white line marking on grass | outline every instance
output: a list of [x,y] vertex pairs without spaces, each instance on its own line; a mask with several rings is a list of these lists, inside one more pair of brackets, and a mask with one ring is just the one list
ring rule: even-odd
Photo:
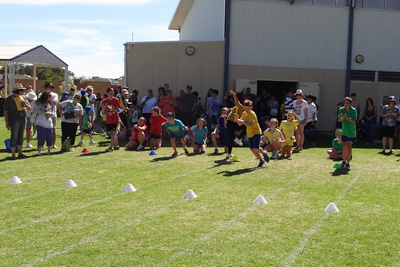
[[[184,248],[180,251],[174,254],[170,257],[166,259],[161,263],[159,263],[155,266],[164,266],[190,251],[199,244],[209,239],[222,230],[228,227],[239,219],[245,218],[249,214],[253,212],[257,208],[254,204],[251,207],[238,214],[231,219],[227,222],[220,226],[216,228],[198,240],[193,242]],[[287,187],[294,183],[298,181],[310,172],[312,170],[308,170],[301,174],[294,179],[285,184],[268,195],[266,199],[270,199],[276,195]]]
[[[157,216],[165,212],[170,208],[179,204],[182,203],[183,199],[180,199],[179,201],[173,204],[168,205],[155,212],[149,213],[140,217],[140,218],[134,220],[118,227],[104,231],[96,235],[89,237],[82,241],[48,254],[45,256],[32,261],[21,266],[33,266],[37,264],[42,263],[54,257],[56,257],[74,250],[78,247],[95,241],[97,239],[105,236],[110,233],[123,229],[125,227],[132,226],[141,222],[145,219]],[[199,195],[208,191],[211,191],[219,187],[234,181],[240,179],[241,176],[245,177],[245,175],[240,175],[240,176],[233,178],[223,182],[216,186],[210,187],[209,189],[199,193]],[[166,181],[170,181],[177,178],[195,173],[205,169],[202,168],[185,174],[179,175],[169,179],[165,179]],[[164,181],[159,182],[152,183],[148,185],[158,184]],[[141,188],[148,186],[147,184]],[[257,171],[262,169],[258,169]]]
[[154,212],[148,213],[134,220],[127,223],[111,229],[102,232],[90,237],[88,237],[83,240],[79,242],[50,253],[41,258],[36,259],[32,261],[20,266],[33,266],[37,264],[42,263],[60,255],[68,253],[76,249],[77,247],[88,244],[95,241],[97,239],[105,236],[113,232],[118,231],[126,227],[131,227],[135,225],[140,223],[146,219],[160,215],[167,211],[173,205],[171,204],[159,210]]
[[[309,242],[312,236],[319,231],[322,226],[324,222],[331,214],[332,213],[325,213],[324,215],[320,217],[316,223],[307,231],[308,233],[295,249],[292,250],[290,254],[286,260],[285,260],[283,265],[287,266],[291,266],[295,261],[299,254],[302,252]],[[358,179],[360,175],[357,173],[353,179],[341,193],[338,199],[335,202],[337,206],[343,198],[344,198],[346,194]]]
[[[92,206],[92,205],[102,203],[121,195],[125,194],[127,193],[123,192],[121,193],[115,194],[111,196],[85,204],[81,206],[77,207],[58,213],[51,216],[44,217],[39,219],[28,222],[24,224],[0,231],[0,235],[1,235],[23,228],[25,228],[32,225],[37,223],[46,222],[53,219],[58,218],[72,211],[83,209]],[[203,170],[203,168],[201,169],[195,170],[189,173],[187,173],[171,177],[171,178],[164,179],[154,183],[151,183],[137,188],[144,188],[151,185],[161,183],[165,181],[172,181],[180,177],[186,176],[187,174],[191,174]]]
[[92,206],[92,205],[102,203],[121,195],[125,194],[127,193],[122,192],[105,198],[88,203],[84,205],[67,210],[53,215],[44,217],[36,220],[31,221],[21,225],[17,226],[1,231],[0,230],[0,235],[2,235],[19,229],[28,227],[37,223],[45,222],[53,219],[58,218],[72,211],[83,209]]

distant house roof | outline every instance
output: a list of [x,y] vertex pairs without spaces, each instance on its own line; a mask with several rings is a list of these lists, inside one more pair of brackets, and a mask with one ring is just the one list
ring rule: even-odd
[[41,45],[37,46],[21,45],[0,45],[0,64],[2,65],[7,64],[12,61],[13,62],[30,64],[34,64],[48,66],[63,67],[65,68],[69,66],[63,61],[43,46]]
[[181,27],[184,22],[189,11],[191,7],[194,2],[194,0],[180,0],[180,1],[177,7],[174,15],[170,23],[169,28],[171,30],[180,30]]

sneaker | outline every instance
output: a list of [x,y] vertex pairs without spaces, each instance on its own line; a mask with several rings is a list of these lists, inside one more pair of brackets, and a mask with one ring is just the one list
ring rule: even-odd
[[177,157],[179,155],[177,154],[179,153],[175,152],[170,156],[173,157]]
[[264,165],[265,161],[263,158],[262,161],[261,159],[257,167],[262,167]]
[[74,152],[75,151],[74,147],[71,147],[70,150],[70,152]]
[[42,156],[42,153],[38,152],[37,155],[38,156]]
[[57,149],[59,148],[55,145],[51,147],[53,148],[52,149],[58,150]]
[[266,163],[267,161],[267,164],[270,160],[268,153],[265,151],[264,150],[263,157]]
[[24,154],[18,154],[18,158],[26,158],[28,157]]
[[278,159],[279,157],[279,152],[275,151],[274,153],[273,151],[271,158],[274,159]]
[[350,169],[350,163],[348,162],[347,161],[344,167],[345,168]]
[[92,145],[97,143],[93,140],[90,140],[89,145]]
[[184,148],[184,151],[187,156],[189,153],[188,149],[186,148]]
[[119,150],[121,148],[118,146],[114,146],[114,150]]
[[243,146],[243,144],[242,140],[236,137],[234,140],[234,142],[240,146]]
[[36,139],[36,135],[33,135],[32,134],[31,139]]
[[227,159],[234,157],[234,155],[230,153],[227,153],[226,158]]
[[214,150],[214,154],[218,154],[219,150],[218,152],[218,148],[215,148]]
[[33,148],[33,146],[29,143],[27,143],[26,146],[26,148]]
[[114,150],[114,148],[110,147],[106,149],[105,152],[113,152]]
[[344,168],[346,166],[346,162],[344,159],[341,163],[341,168]]
[[137,146],[137,151],[139,151],[143,150],[144,146],[139,144],[138,148]]
[[78,145],[79,146],[85,145],[85,143],[81,140],[79,140]]

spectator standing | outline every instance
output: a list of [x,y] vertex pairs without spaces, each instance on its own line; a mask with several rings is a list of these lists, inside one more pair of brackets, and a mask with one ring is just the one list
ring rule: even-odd
[[35,106],[35,112],[37,115],[35,122],[37,128],[38,156],[42,156],[42,150],[46,140],[48,150],[46,155],[50,155],[51,148],[52,144],[52,136],[53,122],[51,118],[52,114],[50,101],[52,96],[46,91],[41,94],[40,98],[36,101]]
[[[70,146],[72,151],[74,151],[74,145],[75,141],[76,133],[79,123],[83,117],[83,109],[81,104],[79,103],[82,95],[78,93],[74,95],[73,100],[69,100],[61,102],[58,107],[59,107],[59,111],[62,116],[61,131],[62,129],[62,142],[63,146],[65,141],[69,138]],[[65,151],[65,146],[64,149]]]
[[206,110],[207,128],[211,131],[212,131],[216,128],[217,122],[217,117],[219,113],[220,108],[219,103],[220,105],[220,100],[218,97],[218,90],[214,89],[211,92],[211,96],[207,98],[206,106]]
[[285,112],[284,116],[282,116],[283,118],[287,117],[288,112],[293,109],[293,103],[296,98],[294,97],[294,93],[292,89],[290,89],[287,94],[286,98],[285,99]]
[[390,96],[388,102],[388,104],[383,107],[382,114],[381,113],[382,120],[381,131],[383,148],[382,153],[385,153],[386,146],[387,142],[388,139],[389,142],[389,153],[393,153],[393,139],[396,126],[396,121],[400,114],[400,112],[399,108],[395,105],[396,103],[396,99],[394,96]]
[[49,93],[51,93],[51,99],[50,103],[52,107],[51,109],[53,113],[52,118],[51,116],[53,123],[53,137],[52,148],[54,149],[58,149],[58,148],[55,143],[56,143],[56,133],[57,115],[57,110],[58,98],[59,100],[58,94],[54,92],[55,90],[54,84],[48,83],[45,86],[45,90]]
[[293,109],[300,119],[300,122],[298,128],[298,136],[296,137],[297,141],[296,144],[296,149],[299,151],[303,149],[304,141],[305,141],[304,130],[306,123],[307,125],[308,111],[308,106],[307,102],[303,98],[303,93],[301,89],[296,90],[296,101],[293,102]]
[[7,130],[11,130],[10,144],[10,148],[12,155],[12,159],[17,158],[15,157],[16,147],[18,150],[18,158],[23,158],[27,157],[22,153],[23,138],[25,129],[26,121],[26,111],[31,109],[29,103],[23,95],[25,89],[21,83],[16,83],[12,91],[12,94],[6,98],[4,105],[4,116]]
[[151,126],[149,120],[152,114],[152,108],[156,106],[157,104],[157,98],[153,96],[153,92],[150,88],[148,91],[148,94],[142,98],[141,102],[142,108],[142,115],[146,120],[147,130],[149,130]]
[[196,102],[196,96],[192,94],[192,85],[188,84],[186,87],[186,92],[182,95],[180,97],[180,105],[182,109],[181,115],[183,124],[186,125],[192,125],[194,124],[193,117],[193,113],[195,108]]
[[162,97],[159,106],[160,106],[162,115],[166,117],[169,112],[174,112],[175,114],[176,109],[178,106],[178,105],[175,98],[172,95],[172,90],[168,89],[166,94],[167,95]]
[[374,106],[372,98],[367,98],[366,102],[366,106],[363,111],[363,118],[366,128],[366,144],[373,144],[373,143],[375,139],[375,133],[377,125],[376,119],[378,114],[377,113],[377,108]]

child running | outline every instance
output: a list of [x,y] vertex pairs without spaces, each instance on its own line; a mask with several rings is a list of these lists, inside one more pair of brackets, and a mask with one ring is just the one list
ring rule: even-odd
[[89,105],[85,107],[85,111],[83,119],[82,128],[83,130],[80,141],[79,140],[78,145],[85,145],[85,143],[83,141],[84,136],[87,134],[89,134],[89,140],[90,138],[89,144],[91,145],[96,144],[92,137],[93,118],[93,114],[94,108],[91,106]]
[[284,137],[282,133],[278,128],[278,121],[276,118],[272,118],[269,122],[269,127],[268,129],[264,131],[264,135],[263,138],[264,144],[268,139],[269,143],[264,149],[268,152],[272,152],[272,154],[271,158],[276,160],[279,156],[279,152],[282,148],[283,144],[285,141]]
[[147,135],[147,131],[146,120],[144,117],[140,117],[137,124],[134,125],[132,129],[133,133],[129,141],[125,146],[126,149],[131,150],[137,149],[139,151],[143,150],[146,144]]
[[340,129],[336,129],[335,133],[335,137],[332,141],[332,147],[328,149],[327,154],[328,152],[329,158],[330,159],[342,159],[342,134],[341,136],[342,130]]
[[217,126],[213,132],[211,133],[211,137],[214,147],[214,153],[217,154],[218,152],[218,145],[217,140],[218,138],[223,145],[224,145],[225,153],[228,153],[230,140],[230,135],[228,130],[227,128],[228,120],[227,116],[229,111],[229,109],[225,107],[221,109],[221,115],[219,119],[218,120]]
[[[251,100],[245,100],[243,104],[244,111],[240,119],[238,118],[238,114],[235,115],[238,125],[245,125],[247,134],[249,141],[249,145],[252,152],[257,158],[259,161],[258,167],[262,167],[265,162],[269,162],[269,157],[266,151],[263,151],[260,147],[261,133],[261,129],[258,123],[256,114],[253,110],[252,112],[253,104]],[[261,155],[263,155],[263,159]]]
[[299,125],[300,119],[296,113],[294,111],[290,110],[287,115],[287,120],[283,120],[279,128],[282,132],[284,137],[285,143],[284,141],[283,146],[281,152],[281,156],[284,157],[286,156],[289,157],[292,155],[292,149],[293,143],[297,140],[294,136],[294,132],[296,127]]
[[170,139],[171,145],[174,151],[174,152],[171,157],[176,157],[178,154],[176,148],[176,138],[180,139],[182,143],[185,154],[189,154],[186,144],[185,138],[185,131],[188,131],[188,127],[183,124],[181,120],[175,119],[175,114],[174,112],[170,112],[166,115],[168,120],[165,125],[166,125],[166,129],[170,137]]
[[161,112],[160,107],[156,106],[152,108],[152,114],[150,118],[150,120],[151,126],[149,135],[150,139],[150,149],[156,149],[160,147],[161,147],[162,137],[162,127],[165,123],[167,120],[162,114],[161,116]]
[[206,122],[204,118],[199,118],[196,123],[196,125],[193,129],[193,138],[194,140],[193,145],[194,153],[205,153],[208,129],[206,126],[205,128]]

